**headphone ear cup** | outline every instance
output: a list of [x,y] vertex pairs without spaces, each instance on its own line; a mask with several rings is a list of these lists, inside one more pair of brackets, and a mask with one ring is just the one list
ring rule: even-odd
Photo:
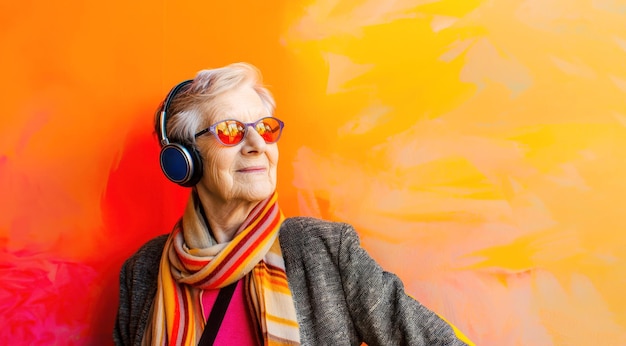
[[186,147],[177,143],[171,143],[162,147],[160,155],[160,161],[161,169],[169,180],[183,186],[188,187],[193,186],[198,183],[202,175],[202,161],[198,151],[194,147],[191,151]]
[[188,182],[182,186],[190,187],[195,186],[201,179],[203,175],[203,161],[201,156],[198,150],[194,147],[189,151],[192,158],[193,166],[194,168]]

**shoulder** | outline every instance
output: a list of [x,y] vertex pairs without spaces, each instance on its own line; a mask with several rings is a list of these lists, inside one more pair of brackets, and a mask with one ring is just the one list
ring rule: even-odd
[[130,274],[134,272],[144,272],[147,268],[150,272],[155,267],[158,269],[159,264],[165,243],[168,237],[168,233],[163,235],[158,236],[150,240],[144,244],[130,257],[126,260],[123,266],[123,270]]
[[286,219],[281,226],[280,233],[281,239],[290,240],[305,240],[313,238],[332,238],[336,236],[340,236],[347,228],[351,228],[351,226],[345,223],[329,221],[311,217],[292,217]]
[[160,257],[165,244],[169,235],[167,234],[163,234],[152,239],[147,242],[140,247],[128,260],[142,261],[141,260],[157,256]]
[[321,246],[331,249],[339,247],[345,239],[359,238],[358,237],[352,226],[346,223],[329,221],[311,217],[294,217],[292,218],[287,218],[283,223],[280,230],[280,238],[281,246],[286,249],[293,248],[317,248]]

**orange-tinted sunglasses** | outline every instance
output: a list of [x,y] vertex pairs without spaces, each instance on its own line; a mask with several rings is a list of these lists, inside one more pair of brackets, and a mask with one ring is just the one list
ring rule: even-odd
[[281,135],[284,124],[282,121],[274,117],[264,117],[252,123],[244,123],[233,119],[221,121],[214,124],[207,128],[202,130],[195,134],[196,138],[207,133],[212,133],[217,139],[221,143],[226,146],[233,146],[238,144],[243,141],[248,127],[254,128],[268,144],[277,142]]

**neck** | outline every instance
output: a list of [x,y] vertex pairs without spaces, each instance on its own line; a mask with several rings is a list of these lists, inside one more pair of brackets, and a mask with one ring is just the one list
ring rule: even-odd
[[200,190],[199,189],[198,194],[200,199],[211,231],[213,236],[218,243],[222,243],[227,242],[233,239],[237,231],[252,210],[259,202],[241,201],[235,201],[218,199]]

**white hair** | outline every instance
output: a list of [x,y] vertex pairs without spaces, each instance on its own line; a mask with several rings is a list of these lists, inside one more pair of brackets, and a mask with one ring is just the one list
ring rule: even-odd
[[[205,113],[213,111],[212,102],[216,96],[243,85],[249,84],[257,92],[269,114],[274,114],[275,101],[272,95],[262,84],[262,77],[260,71],[253,65],[241,62],[214,69],[208,69],[199,71],[188,88],[183,90],[173,97],[167,110],[166,134],[170,141],[188,145],[195,145],[195,134],[203,124],[206,119]],[[159,114],[163,106],[163,103],[156,114],[155,128],[159,134]]]

